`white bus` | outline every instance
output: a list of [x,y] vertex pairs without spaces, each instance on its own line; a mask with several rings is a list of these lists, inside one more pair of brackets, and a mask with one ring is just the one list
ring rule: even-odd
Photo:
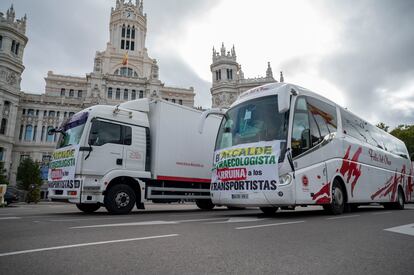
[[273,83],[249,90],[240,95],[228,110],[210,109],[203,114],[200,131],[205,119],[211,114],[221,114],[223,117],[216,140],[211,187],[211,199],[214,204],[235,207],[257,206],[266,214],[274,213],[279,207],[293,210],[295,206],[320,205],[332,214],[342,214],[346,208],[355,208],[361,204],[379,203],[390,209],[404,209],[404,204],[414,200],[413,184],[413,169],[408,152],[404,143],[327,99],[302,87],[285,83]]

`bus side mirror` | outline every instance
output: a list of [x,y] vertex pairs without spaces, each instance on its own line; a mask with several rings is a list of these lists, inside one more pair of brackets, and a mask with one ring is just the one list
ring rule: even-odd
[[204,127],[205,122],[208,116],[213,115],[217,115],[224,116],[227,110],[226,109],[222,109],[215,108],[211,109],[204,111],[201,115],[200,121],[199,122],[198,131],[201,135],[203,133]]
[[290,96],[291,94],[287,92],[283,92],[285,93],[279,93],[278,96],[278,109],[279,113],[283,113],[289,110],[290,108]]
[[310,148],[310,142],[311,138],[310,133],[310,129],[306,129],[304,130],[303,131],[301,137],[301,149],[306,149],[306,150]]

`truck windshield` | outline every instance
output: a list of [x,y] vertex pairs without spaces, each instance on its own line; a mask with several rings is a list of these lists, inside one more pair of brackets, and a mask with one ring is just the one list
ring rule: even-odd
[[237,145],[242,144],[263,141],[282,140],[287,141],[288,121],[288,111],[283,113],[278,113],[278,108],[277,95],[274,95],[247,101],[230,109],[224,117],[221,123],[216,142],[215,150],[218,150]]
[[57,148],[60,148],[65,147],[70,145],[74,145],[78,144],[82,135],[84,127],[88,117],[88,112],[83,112],[75,114],[72,118],[71,118],[62,124],[61,129],[62,133],[57,144]]

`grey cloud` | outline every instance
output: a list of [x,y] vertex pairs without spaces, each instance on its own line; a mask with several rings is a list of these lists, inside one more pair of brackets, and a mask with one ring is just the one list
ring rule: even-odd
[[[319,67],[320,72],[332,83],[341,89],[346,93],[347,106],[357,113],[369,117],[377,117],[382,121],[394,126],[403,123],[414,123],[414,110],[399,110],[390,105],[390,101],[385,97],[392,97],[392,93],[405,87],[413,79],[414,71],[414,27],[413,23],[414,13],[414,1],[348,1],[346,2],[329,2],[327,10],[340,24],[343,28],[340,34],[340,50],[323,57]],[[384,90],[388,92],[385,96],[379,92]]]
[[[24,54],[24,63],[26,69],[23,75],[22,89],[29,92],[40,93],[44,91],[44,78],[50,69],[57,73],[83,76],[92,70],[95,51],[105,49],[109,38],[109,19],[111,7],[115,6],[115,1],[90,0],[86,1],[79,0],[63,1],[41,0],[32,1],[28,0],[13,0],[17,18],[22,17],[26,12],[28,17],[27,34],[29,41]],[[185,86],[203,87],[207,86],[185,65],[185,61],[175,58],[168,58],[168,53],[161,57],[159,53],[154,54],[152,47],[159,36],[166,32],[179,36],[180,30],[183,25],[199,14],[213,7],[219,1],[211,1],[203,0],[199,1],[185,0],[164,1],[160,0],[146,0],[143,5],[148,17],[147,47],[150,56],[158,59],[160,65],[161,77],[167,77],[161,80],[174,85],[180,81],[171,76],[181,77],[189,84]],[[10,7],[11,1],[1,1],[0,9],[3,13]]]
[[205,108],[211,107],[211,98],[210,91],[211,83],[208,82],[202,79],[194,73],[194,71],[185,63],[181,60],[167,53],[163,55],[159,56],[160,76],[161,81],[165,81],[167,86],[170,85],[174,87],[183,87],[185,88],[194,87],[196,94],[195,104],[200,105]]

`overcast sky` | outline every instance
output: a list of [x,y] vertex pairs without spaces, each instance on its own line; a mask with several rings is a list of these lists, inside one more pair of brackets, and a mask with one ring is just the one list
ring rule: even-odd
[[[341,1],[209,0],[144,0],[144,10],[148,16],[147,46],[150,57],[157,59],[160,67],[160,79],[167,85],[182,87],[194,86],[196,91],[196,105],[211,107],[211,75],[210,68],[213,45],[218,49],[223,41],[229,49],[234,43],[237,57],[246,77],[265,76],[267,61],[271,62],[275,78],[279,79],[279,71],[284,71],[285,81],[306,87],[329,98],[373,123],[381,121],[393,126],[405,123],[414,125],[414,1],[381,0],[361,1]],[[43,93],[47,71],[52,70],[56,73],[82,76],[92,71],[95,51],[104,50],[109,39],[109,22],[110,8],[115,5],[115,0],[78,0],[64,1],[42,0],[5,0],[0,2],[0,9],[4,12],[13,2],[18,19],[26,13],[28,17],[27,34],[29,41],[24,57],[25,71],[23,75],[22,88],[26,92]]]

